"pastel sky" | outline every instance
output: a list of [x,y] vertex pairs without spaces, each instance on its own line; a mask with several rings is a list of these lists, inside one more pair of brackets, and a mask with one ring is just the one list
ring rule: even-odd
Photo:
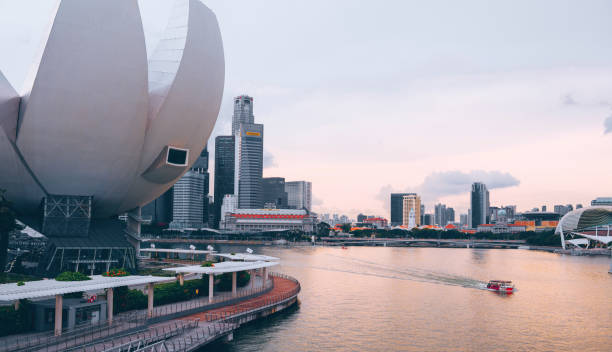
[[[355,215],[360,212],[387,216],[390,191],[415,191],[422,194],[429,213],[435,202],[443,202],[462,213],[468,210],[470,182],[483,181],[489,185],[492,205],[517,204],[519,211],[553,204],[587,204],[597,196],[612,196],[612,26],[610,1],[406,1],[315,0],[303,1],[272,0],[209,0],[203,2],[216,12],[223,36],[226,58],[226,84],[222,110],[208,148],[214,150],[214,136],[230,132],[232,97],[247,93],[255,98],[255,121],[265,124],[266,176],[282,176],[289,180],[308,180],[313,182],[314,211]],[[14,85],[20,89],[56,0],[0,0],[0,68]],[[148,48],[152,48],[165,24],[171,0],[140,0]]]

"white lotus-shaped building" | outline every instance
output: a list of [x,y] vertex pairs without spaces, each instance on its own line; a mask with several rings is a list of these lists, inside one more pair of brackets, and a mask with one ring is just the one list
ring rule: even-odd
[[48,38],[32,71],[32,77],[26,84],[26,93],[19,96],[0,71],[0,186],[23,214],[40,213],[41,201],[54,195],[89,196],[93,217],[106,217],[136,208],[154,199],[171,187],[194,162],[206,144],[218,116],[224,83],[224,53],[219,27],[214,13],[198,0],[177,0],[165,31],[155,50],[147,57],[143,27],[137,0],[61,0],[48,32]]

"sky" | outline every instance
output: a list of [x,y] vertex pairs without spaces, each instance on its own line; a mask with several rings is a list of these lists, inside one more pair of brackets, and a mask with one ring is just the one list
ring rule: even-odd
[[[288,1],[284,0],[203,0],[217,15],[223,38],[226,62],[226,83],[221,111],[208,147],[213,152],[215,136],[231,133],[232,97],[242,94],[254,96],[255,122],[265,124],[265,177],[277,176],[292,180],[307,180],[313,183],[313,211],[323,213],[389,215],[389,192],[410,191],[421,194],[428,213],[438,201],[455,208],[457,214],[468,212],[470,183],[480,181],[489,185],[491,205],[516,205],[521,210],[557,204],[589,204],[596,196],[612,196],[612,26],[610,1],[481,1],[333,0]],[[0,0],[0,69],[17,89],[21,88],[57,0]],[[172,0],[139,0],[148,50],[152,49],[165,26]]]

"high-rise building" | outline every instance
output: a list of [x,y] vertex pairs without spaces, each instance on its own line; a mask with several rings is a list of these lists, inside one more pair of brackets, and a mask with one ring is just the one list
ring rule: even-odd
[[246,95],[242,95],[234,98],[234,112],[232,118],[232,135],[238,133],[241,124],[254,124],[253,103],[253,98]]
[[364,222],[368,217],[369,216],[359,213],[361,214],[358,214],[357,218],[357,222],[360,223]]
[[447,221],[446,218],[446,205],[442,204],[436,204],[434,207],[434,224],[436,224],[440,226],[445,226]]
[[265,208],[270,208],[283,209],[288,208],[288,195],[285,189],[285,179],[281,177],[271,177],[262,179],[263,193],[263,202]]
[[554,205],[553,210],[554,208],[554,212],[559,214],[562,216],[566,214],[571,211],[567,206],[563,205]]
[[207,148],[205,147],[200,154],[200,155],[192,167],[193,171],[204,175],[204,179],[203,212],[203,223],[208,226],[209,216],[209,191],[210,175],[208,171],[209,158],[209,154]]
[[173,220],[169,227],[175,229],[194,228],[198,229],[204,226],[203,222],[204,190],[204,184],[205,176],[192,170],[190,170],[178,180],[173,187]]
[[422,225],[433,225],[434,219],[434,218],[433,214],[425,214],[424,213],[423,218],[424,221]]
[[547,206],[546,205],[542,205],[541,210],[543,212],[547,212]]
[[167,225],[172,221],[172,217],[173,189],[171,188],[156,199],[142,207],[141,214],[142,218],[147,221],[150,221],[152,224],[160,226]]
[[285,183],[285,190],[288,196],[288,207],[294,209],[306,209],[311,212],[312,200],[312,183],[307,181],[292,181]]
[[403,197],[406,195],[417,195],[413,193],[392,193],[390,196],[390,222],[391,226],[398,226],[403,224]]
[[455,222],[455,213],[454,208],[450,207],[449,206],[446,210],[446,224]]
[[412,212],[414,217],[416,227],[421,225],[420,221],[421,217],[420,210],[421,212],[421,201],[420,197],[416,193],[412,193],[402,196],[402,209],[403,213],[402,220],[402,225],[407,226],[410,224],[411,212]]
[[481,224],[485,224],[489,223],[488,217],[490,204],[489,201],[489,192],[485,184],[478,182],[472,183],[471,196],[471,227],[474,228]]
[[263,207],[263,188],[262,184],[263,166],[263,125],[259,124],[249,124],[241,123],[238,131],[235,136],[235,170],[234,193],[238,198],[238,207],[241,209],[257,209]]
[[583,206],[581,203],[577,203],[579,204],[576,204],[576,209],[580,209],[584,207]]
[[221,216],[221,208],[224,196],[228,194],[234,194],[235,154],[234,136],[218,136],[215,140],[215,165],[214,188],[214,204],[215,222],[214,226],[218,227]]
[[468,226],[468,214],[460,214],[460,227]]

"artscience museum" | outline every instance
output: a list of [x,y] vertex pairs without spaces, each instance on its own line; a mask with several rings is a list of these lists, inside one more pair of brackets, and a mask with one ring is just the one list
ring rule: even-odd
[[[164,193],[189,169],[205,146],[218,116],[224,85],[224,52],[219,28],[215,14],[198,0],[176,0],[165,31],[154,49],[148,54],[138,0],[60,0],[51,20],[40,55],[32,64],[31,77],[25,84],[25,92],[17,92],[0,71],[0,186],[15,205],[20,219],[49,238],[47,256],[38,269],[47,273],[68,270],[98,273],[112,266],[134,267],[135,262],[134,248],[128,242],[138,238],[140,207]],[[130,213],[127,229],[116,221],[116,214]]]

